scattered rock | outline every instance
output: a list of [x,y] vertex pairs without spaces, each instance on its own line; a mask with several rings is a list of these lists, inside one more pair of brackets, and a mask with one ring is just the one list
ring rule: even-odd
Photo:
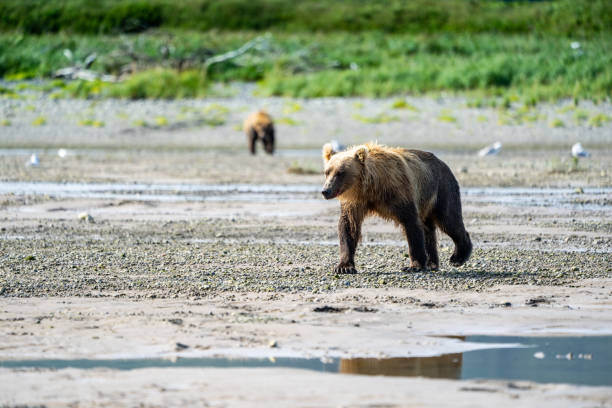
[[189,346],[185,344],[178,342],[176,342],[175,345],[175,351],[182,351],[189,348]]
[[474,392],[483,392],[494,393],[498,392],[498,390],[489,388],[481,387],[463,387],[459,388],[459,391]]
[[532,389],[532,386],[528,384],[518,384],[513,382],[509,382],[511,383],[508,383],[508,388],[516,390],[528,390]]
[[183,324],[183,320],[179,318],[171,318],[173,319],[168,319],[167,321],[172,324],[178,325],[182,325]]
[[327,306],[317,307],[313,308],[313,312],[322,313],[338,313],[346,311],[348,308],[328,306],[326,305]]
[[366,306],[359,306],[352,309],[357,312],[368,313],[374,313],[378,311],[378,310],[374,308],[370,308]]
[[268,345],[271,348],[277,348],[278,346],[278,342],[275,340],[271,340]]
[[541,351],[537,351],[539,352],[534,353],[533,357],[537,359],[544,359],[545,357],[545,353]]
[[538,298],[533,298],[529,299],[526,301],[526,305],[534,307],[537,307],[539,304],[550,303],[550,301],[542,297]]

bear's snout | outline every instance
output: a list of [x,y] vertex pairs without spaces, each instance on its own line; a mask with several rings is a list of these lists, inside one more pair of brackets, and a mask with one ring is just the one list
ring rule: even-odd
[[325,199],[329,199],[333,198],[333,193],[331,188],[325,188],[327,189],[323,189],[321,192]]

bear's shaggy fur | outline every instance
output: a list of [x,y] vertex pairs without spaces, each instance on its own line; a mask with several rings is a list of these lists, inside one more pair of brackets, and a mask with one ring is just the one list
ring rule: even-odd
[[275,143],[275,134],[274,125],[271,117],[266,111],[261,110],[251,114],[245,119],[243,127],[245,134],[246,132],[250,152],[253,156],[256,152],[256,143],[258,139],[263,143],[264,149],[268,154],[273,154]]
[[354,254],[361,235],[361,224],[367,215],[376,214],[387,220],[393,220],[403,228],[408,242],[412,269],[435,268],[439,267],[437,245],[436,226],[450,236],[456,247],[450,259],[452,265],[459,266],[467,262],[472,250],[472,243],[463,223],[459,187],[458,183],[448,166],[431,153],[418,150],[396,148],[370,143],[353,147],[343,152],[334,152],[330,143],[323,147],[326,180],[322,192],[326,199],[338,198],[341,204],[341,213],[338,228],[340,244],[340,262],[335,269],[337,273],[355,273]]

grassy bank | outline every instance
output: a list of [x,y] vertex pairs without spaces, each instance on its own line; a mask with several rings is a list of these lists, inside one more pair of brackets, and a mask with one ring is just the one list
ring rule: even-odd
[[[214,32],[156,31],[143,34],[116,36],[90,36],[54,34],[39,36],[16,34],[0,34],[0,75],[9,80],[33,77],[49,77],[57,69],[82,61],[93,52],[98,56],[91,68],[97,72],[121,76],[125,80],[116,84],[72,82],[62,91],[64,95],[86,97],[94,95],[130,98],[173,98],[206,96],[209,83],[235,81],[259,81],[261,94],[300,97],[349,96],[379,97],[393,95],[439,92],[469,92],[481,97],[498,96],[522,100],[529,103],[566,97],[599,100],[609,98],[612,92],[612,35],[605,34],[577,42],[574,38],[528,35],[474,34],[451,35],[447,34],[385,34],[377,32],[358,33],[275,33],[263,38],[261,44],[240,57],[203,68],[209,58],[237,48],[261,34],[257,32]],[[73,56],[70,61],[64,54],[67,48]]]
[[15,30],[35,34],[61,32],[92,34],[135,33],[158,27],[203,30],[266,30],[335,32],[339,31],[358,32],[375,30],[391,33],[408,32],[415,33],[432,32],[475,33],[486,32],[509,33],[546,33],[558,35],[587,36],[611,30],[612,4],[609,0],[551,0],[547,1],[501,0],[393,0],[389,1],[345,0],[336,1],[302,0],[291,2],[280,0],[184,0],[178,2],[169,0],[3,0],[0,4],[0,30]]

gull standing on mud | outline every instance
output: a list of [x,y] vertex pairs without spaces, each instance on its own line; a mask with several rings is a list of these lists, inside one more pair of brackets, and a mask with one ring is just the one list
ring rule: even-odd
[[30,157],[28,161],[26,162],[26,166],[31,167],[37,167],[39,164],[39,159],[36,153],[33,153]]
[[583,148],[580,142],[573,144],[571,151],[571,155],[575,158],[586,157],[590,157],[590,153]]
[[337,140],[331,140],[330,143],[332,147],[332,151],[336,153],[340,152],[346,149],[346,145],[345,145],[341,143]]
[[502,143],[498,141],[490,145],[485,147],[480,150],[479,149],[478,155],[479,157],[483,157],[491,155],[496,155],[500,152],[502,147]]

